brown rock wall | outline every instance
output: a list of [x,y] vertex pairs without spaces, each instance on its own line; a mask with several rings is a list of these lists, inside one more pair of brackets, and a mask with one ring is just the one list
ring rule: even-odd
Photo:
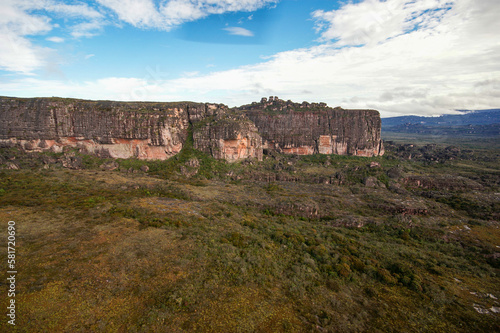
[[44,98],[26,99],[1,97],[0,102],[0,140],[5,144],[20,144],[24,149],[37,151],[50,150],[59,152],[66,146],[79,148],[88,152],[117,158],[164,159],[171,157],[180,151],[187,137],[189,122],[186,105],[169,103],[130,103],[103,101],[85,101],[81,100]]
[[229,161],[234,161],[246,158],[255,158],[262,161],[262,140],[254,124],[242,115],[236,115],[232,114],[222,114],[214,118],[209,118],[195,125],[193,132],[194,148],[210,154],[214,157],[220,159],[225,159]]
[[381,124],[379,112],[374,110],[347,110],[340,108],[329,108],[323,103],[310,103],[305,102],[301,104],[285,102],[275,97],[269,100],[262,99],[261,103],[255,103],[237,108],[255,123],[264,141],[264,147],[292,154],[311,154],[315,153],[366,156],[378,156],[384,153],[380,132]]
[[367,156],[382,155],[383,150],[380,134],[380,116],[376,110],[347,110],[327,107],[324,103],[295,103],[274,97],[232,110],[221,104],[182,102],[172,103],[93,101],[56,98],[22,98],[0,97],[0,145],[16,145],[28,151],[49,151],[60,152],[66,147],[73,147],[90,153],[117,158],[166,159],[176,154],[181,150],[189,135],[189,127],[193,126],[194,147],[210,154],[216,158],[232,161],[249,157],[262,159],[262,149],[266,148],[291,154],[306,155],[318,153]]

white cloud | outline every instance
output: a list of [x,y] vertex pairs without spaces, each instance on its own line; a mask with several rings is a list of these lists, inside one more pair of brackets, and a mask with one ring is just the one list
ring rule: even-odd
[[[72,26],[68,22],[68,26],[72,32],[71,35],[76,38],[85,37],[91,37],[97,34],[106,23],[106,19],[103,13],[85,3],[77,2],[72,2],[72,4],[66,4],[56,0],[19,0],[15,2],[17,7],[27,13],[37,10],[42,10],[51,13],[51,16],[64,18],[65,20],[70,19],[80,19],[82,21]],[[53,24],[55,28],[57,25]]]
[[75,38],[88,37],[92,37],[96,35],[103,29],[104,23],[103,21],[95,20],[91,20],[93,21],[79,23],[71,27],[72,30],[71,35]]
[[191,71],[187,72],[183,72],[182,75],[184,77],[195,77],[199,75],[199,72],[197,71]]
[[70,5],[59,2],[56,0],[17,0],[15,2],[17,7],[21,9],[26,11],[39,10],[43,10],[54,13],[62,15],[65,17],[84,17],[94,19],[103,18],[103,14],[88,5],[88,4],[80,2],[74,2]]
[[254,35],[255,34],[251,31],[241,27],[229,27],[222,29],[228,32],[230,33],[228,34],[235,35],[249,37],[253,37]]
[[214,14],[222,14],[227,12],[250,11],[256,10],[270,4],[278,2],[280,0],[174,0],[169,0],[160,2],[156,2],[152,0],[96,0],[102,5],[112,10],[117,14],[119,19],[137,27],[162,29],[167,31],[181,24],[199,19]]
[[65,41],[64,38],[59,37],[55,36],[52,36],[54,37],[49,37],[45,39],[48,41],[50,41],[56,43],[61,43]]
[[[496,107],[500,105],[499,83],[497,79],[500,75],[500,41],[494,32],[500,30],[500,21],[495,18],[500,9],[500,1],[488,0],[480,4],[473,0],[455,0],[446,11],[441,0],[426,0],[419,3],[411,2],[414,20],[417,16],[422,24],[406,28],[407,17],[398,23],[402,28],[395,34],[388,33],[395,26],[394,19],[381,20],[380,32],[373,34],[373,40],[363,40],[363,46],[339,48],[339,43],[345,45],[360,44],[348,31],[343,31],[336,43],[326,43],[315,47],[279,53],[264,63],[194,78],[181,78],[170,83],[196,96],[203,94],[210,100],[220,100],[233,105],[237,105],[255,100],[260,96],[277,95],[285,99],[325,101],[333,106],[338,105],[353,108],[373,108],[381,110],[384,115],[416,113],[434,115],[469,108],[475,109]],[[366,1],[360,4],[348,4],[341,8],[341,13],[351,13],[353,21],[363,13],[351,8],[366,4],[382,3],[378,1]],[[427,14],[423,9],[431,9]]]
[[10,71],[28,74],[35,69],[43,65],[44,61],[43,59],[48,50],[40,47],[35,46],[24,36],[42,34],[51,30],[50,20],[46,17],[35,15],[29,15],[22,10],[15,6],[14,1],[6,1],[0,3],[0,69]]
[[162,23],[161,20],[161,16],[152,0],[96,0],[102,5],[109,8],[117,14],[119,19],[138,27],[161,27]]
[[81,17],[93,19],[100,19],[104,18],[103,14],[96,10],[90,7],[86,4],[68,5],[66,4],[56,3],[49,1],[45,1],[46,5],[42,8],[48,11],[56,13],[62,15],[67,18],[68,17]]
[[85,55],[84,59],[87,60],[95,56],[95,54],[89,54]]
[[[67,17],[89,19],[90,23],[84,21],[74,27],[73,37],[88,36],[94,31],[102,26],[103,14],[85,4],[79,3],[69,5],[51,0],[3,0],[0,4],[0,69],[28,75],[32,75],[34,71],[44,68],[50,71],[56,66],[53,62],[55,50],[37,45],[30,41],[29,36],[43,35],[51,31],[58,24],[53,24],[51,19],[46,12]],[[57,43],[65,41],[60,37],[49,37],[45,40]]]
[[45,80],[31,77],[7,81],[0,81],[0,91],[2,91],[2,95],[9,96],[23,97],[46,96],[71,97],[84,99],[129,101],[140,100],[165,100],[172,101],[181,100],[184,95],[173,89],[156,81],[150,82],[146,79],[112,77],[100,79],[93,81],[80,82],[57,80]]
[[0,70],[29,74],[34,70],[44,65],[44,55],[47,50],[46,49],[34,46],[29,40],[20,36],[7,31],[7,32],[0,30]]
[[[108,22],[109,9],[117,15],[119,19],[137,27],[169,30],[178,25],[214,14],[239,11],[251,11],[280,0],[170,0],[164,1],[142,0],[100,0],[96,1],[103,7],[95,8],[85,2],[73,1],[68,4],[61,0],[1,0],[0,5],[0,70],[3,70],[31,75],[35,71],[44,67],[55,67],[50,61],[55,50],[38,46],[29,40],[28,36],[44,35],[60,25],[53,23],[51,18],[61,17],[65,19],[66,28],[70,29],[70,35],[75,38],[90,37],[97,35]],[[252,32],[242,29],[230,31],[231,33],[249,36]],[[61,37],[49,37],[45,40],[60,44],[65,40]]]
[[0,3],[0,27],[4,32],[7,31],[19,35],[34,35],[46,32],[51,29],[50,19],[46,17],[38,15],[29,15],[21,9],[16,6],[14,1],[8,0]]
[[408,32],[416,28],[424,28],[434,26],[439,23],[439,19],[444,15],[446,11],[455,0],[421,0],[417,1],[399,0],[384,1],[376,0],[368,0],[359,3],[346,5],[338,10],[329,11],[317,10],[311,14],[316,21],[316,30],[321,33],[321,41],[336,40],[338,46],[352,45],[375,44]]

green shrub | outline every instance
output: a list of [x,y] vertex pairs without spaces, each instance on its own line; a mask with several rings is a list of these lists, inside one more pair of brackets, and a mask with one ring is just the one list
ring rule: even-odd
[[340,277],[345,278],[349,277],[351,273],[351,269],[349,265],[346,263],[340,263],[335,266],[335,269],[337,273]]
[[395,284],[399,281],[393,276],[392,276],[390,272],[386,269],[382,268],[379,268],[376,270],[378,279],[382,282],[388,284]]

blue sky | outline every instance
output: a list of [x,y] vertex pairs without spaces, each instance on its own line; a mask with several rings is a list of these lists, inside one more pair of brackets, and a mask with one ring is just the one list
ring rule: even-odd
[[296,101],[325,102],[332,106],[378,109],[385,116],[412,114],[433,115],[452,113],[457,109],[495,108],[500,106],[500,39],[496,32],[500,30],[500,0],[364,0],[350,1],[320,0],[58,0],[0,0],[0,95],[26,97],[55,96],[91,99],[218,102],[233,106],[250,103],[270,94]]

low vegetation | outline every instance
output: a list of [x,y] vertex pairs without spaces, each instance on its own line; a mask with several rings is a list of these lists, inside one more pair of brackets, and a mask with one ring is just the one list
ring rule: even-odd
[[[27,332],[424,332],[492,332],[500,330],[500,223],[500,175],[498,150],[463,147],[388,144],[384,157],[368,158],[327,155],[302,156],[266,155],[263,161],[247,160],[232,164],[214,159],[193,149],[190,141],[182,152],[168,161],[117,160],[113,171],[101,167],[114,161],[72,152],[61,154],[27,154],[15,149],[0,149],[0,206],[1,234],[6,235],[7,221],[15,220],[17,228],[17,326],[9,328],[5,317],[0,323],[0,331]],[[80,162],[74,169],[62,167],[62,161],[68,153]],[[5,263],[7,250],[3,241],[1,253]],[[7,297],[0,297],[0,304],[5,310]]]

